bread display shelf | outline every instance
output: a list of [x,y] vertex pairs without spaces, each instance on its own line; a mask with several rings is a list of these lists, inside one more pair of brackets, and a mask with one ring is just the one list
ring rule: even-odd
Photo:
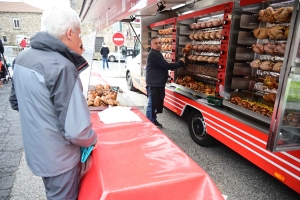
[[283,65],[283,62],[281,61],[277,61],[275,62],[267,60],[263,60],[255,59],[257,60],[253,60],[250,64],[251,67],[255,69],[259,70],[259,74],[258,72],[257,75],[262,74],[264,74],[261,72],[265,71],[270,72],[274,72],[280,74],[281,69]]
[[227,106],[236,110],[243,113],[258,119],[267,123],[270,123],[273,112],[273,103],[264,100],[263,96],[259,95],[256,95],[250,92],[232,92],[229,100],[223,101],[223,105]]
[[[215,86],[212,86],[212,84],[208,82],[202,83],[204,82],[203,80],[201,81],[193,79],[191,76],[183,76],[185,77],[180,76],[176,78],[175,84],[176,84],[184,88],[186,88],[191,92],[190,90],[192,90],[197,93],[201,94],[215,96],[216,90],[215,91]],[[200,77],[195,77],[198,78]],[[207,84],[208,83],[210,84]]]
[[[171,86],[175,87],[176,89],[180,89],[182,91],[190,94],[194,96],[198,96],[204,98],[209,97],[207,96],[211,96],[211,95],[199,92],[197,92],[194,90],[187,87],[185,87],[175,83],[171,83]],[[184,96],[184,93],[180,93],[183,94]]]
[[220,53],[207,52],[203,52],[195,51],[194,49],[194,55],[197,56],[202,56],[215,57],[219,57],[220,55]]
[[[246,31],[242,30],[238,32],[238,39],[237,43],[240,45],[246,45],[249,47],[236,47],[236,59],[247,63],[234,63],[233,74],[244,76],[241,78],[232,77],[231,88],[239,87],[243,92],[256,97],[261,98],[270,105],[274,105],[277,92],[280,73],[283,66],[283,61],[289,33],[290,27],[288,23],[291,19],[292,11],[291,7],[280,7],[285,4],[280,3],[274,4],[267,8],[261,10],[257,13],[255,15],[241,14],[240,27],[246,29],[252,29],[252,31]],[[271,7],[271,6],[276,5],[276,9]],[[252,52],[248,51],[251,47]]]
[[215,85],[218,80],[216,77],[207,76],[202,74],[199,74],[195,73],[194,76],[202,82],[207,83],[211,85]]
[[271,123],[271,118],[257,113],[242,107],[225,100],[223,100],[223,106],[225,106],[231,108],[247,115],[269,124]]
[[192,33],[188,36],[190,40],[197,41],[205,41],[214,40],[212,41],[216,40],[219,41],[223,38],[222,35],[222,31],[224,30],[220,29],[216,29],[218,30],[203,31],[199,31]]
[[258,53],[256,54],[264,55],[264,54],[272,56],[276,56],[283,57],[285,53],[286,45],[286,43],[279,43],[273,42],[275,43],[269,42],[265,43],[256,43],[252,44],[251,49],[252,47],[253,52]]
[[166,20],[165,20],[151,24],[150,26],[151,30],[156,31],[157,31],[157,35],[161,37],[162,46],[161,48],[161,52],[163,56],[167,62],[175,62],[176,46],[176,18],[171,18]]
[[174,31],[174,30],[173,26],[172,28],[164,29],[159,29],[158,32],[159,35],[172,35]]
[[[217,29],[222,28],[224,23],[226,23],[226,21],[223,21],[223,16],[219,16],[221,17],[218,19],[213,19],[211,16],[211,19],[212,20],[203,20],[200,16],[200,18],[196,20],[198,21],[197,23],[193,23],[190,25],[190,29],[194,30],[198,30]],[[206,17],[206,18],[210,18],[210,17]]]

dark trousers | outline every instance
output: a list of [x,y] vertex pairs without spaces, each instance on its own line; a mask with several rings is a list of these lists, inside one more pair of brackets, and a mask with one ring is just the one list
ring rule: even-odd
[[44,184],[46,192],[47,200],[63,200],[61,199],[68,200],[76,200],[78,196],[79,185],[81,168],[81,163],[78,163],[75,167],[68,171],[60,175],[53,177],[42,177]]

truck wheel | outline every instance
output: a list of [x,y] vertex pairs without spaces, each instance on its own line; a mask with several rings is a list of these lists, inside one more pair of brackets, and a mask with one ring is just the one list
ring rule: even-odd
[[214,143],[215,139],[206,132],[206,127],[204,119],[201,113],[197,110],[192,110],[189,116],[188,122],[189,130],[190,135],[194,142],[201,146],[206,147],[211,145]]
[[113,56],[109,56],[109,59],[107,59],[111,62],[115,62],[116,60],[117,59]]
[[135,90],[134,86],[133,86],[131,74],[132,73],[128,72],[126,78],[127,82],[127,86],[128,90],[133,91]]

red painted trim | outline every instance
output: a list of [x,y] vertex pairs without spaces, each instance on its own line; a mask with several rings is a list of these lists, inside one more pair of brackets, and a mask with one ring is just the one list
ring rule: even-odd
[[[153,27],[161,26],[173,23],[176,23],[177,18],[175,17],[173,18],[168,19],[158,22],[156,22],[150,25],[150,28],[155,28]],[[172,27],[174,28],[177,26]]]
[[265,2],[265,0],[240,0],[240,6],[245,6],[257,3]]
[[234,2],[230,2],[228,3],[222,4],[209,8],[201,10],[191,13],[183,15],[178,17],[177,21],[180,21],[185,20],[191,18],[197,17],[207,14],[220,11],[225,10],[230,10],[232,9],[234,4],[232,3]]

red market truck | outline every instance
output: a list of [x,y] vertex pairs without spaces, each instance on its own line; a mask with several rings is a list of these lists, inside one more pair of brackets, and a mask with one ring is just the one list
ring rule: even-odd
[[116,0],[111,2],[103,1],[85,1],[80,14],[82,20],[88,22],[94,22],[95,26],[100,30],[118,21],[129,22],[140,19],[141,31],[137,37],[132,56],[127,57],[127,66],[126,79],[130,90],[138,89],[146,94],[145,74],[147,54],[150,49],[150,38],[154,36],[160,36],[162,41],[162,54],[168,62],[175,62],[185,54],[188,67],[170,71],[170,81],[166,86],[166,94],[164,106],[178,115],[188,119],[189,132],[193,140],[201,146],[208,146],[216,139],[223,143],[300,194],[300,45],[300,20],[299,1],[265,0],[242,0],[238,1],[218,0],[187,1],[127,0]]

